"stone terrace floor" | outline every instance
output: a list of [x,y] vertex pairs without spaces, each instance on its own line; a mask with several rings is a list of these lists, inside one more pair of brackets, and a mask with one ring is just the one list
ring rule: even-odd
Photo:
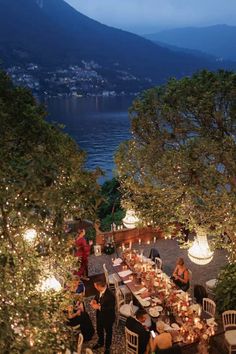
[[[192,272],[191,290],[193,289],[195,284],[201,284],[204,286],[206,281],[216,277],[221,267],[225,265],[227,261],[226,258],[226,252],[222,250],[215,251],[213,259],[208,265],[202,266],[193,263],[188,259],[187,250],[179,248],[176,240],[168,240],[160,239],[162,240],[157,240],[155,244],[149,244],[133,245],[133,248],[138,249],[144,249],[144,255],[148,257],[152,246],[158,249],[163,261],[163,270],[169,275],[171,275],[178,257],[183,257],[187,266]],[[93,255],[90,256],[89,261],[89,275],[91,279],[86,285],[87,293],[88,297],[86,307],[90,314],[95,326],[95,320],[94,313],[92,313],[89,304],[89,298],[93,293],[93,279],[100,277],[103,272],[103,263],[106,263],[109,273],[113,273],[114,269],[112,265],[112,259],[117,255],[107,255],[103,254],[97,257]],[[113,336],[113,342],[111,350],[111,354],[125,354],[124,339],[124,327],[121,323],[118,327],[114,327]],[[223,354],[227,353],[223,344],[223,335],[215,337],[210,347],[209,354]],[[183,354],[197,354],[197,349],[193,347],[183,350]],[[97,341],[95,337],[93,341],[85,344],[83,348],[90,347]],[[103,350],[99,349],[93,353],[103,353]],[[122,249],[118,249],[118,255]]]

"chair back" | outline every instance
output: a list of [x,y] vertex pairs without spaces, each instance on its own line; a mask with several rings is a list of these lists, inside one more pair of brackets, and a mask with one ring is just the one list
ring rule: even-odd
[[126,345],[125,343],[126,350],[126,354],[138,354],[138,348],[139,350],[138,341],[138,334],[135,333],[131,331],[127,328],[125,326],[125,333]]
[[83,336],[80,332],[78,339],[77,348],[77,354],[81,354],[82,347],[83,343]]
[[124,298],[122,293],[120,289],[118,289],[120,288],[116,289],[115,293],[116,299],[117,312],[119,313],[120,306],[121,307],[124,303]]
[[205,312],[213,317],[215,317],[216,307],[216,305],[214,301],[208,298],[203,298],[203,309]]
[[131,316],[135,316],[135,311],[133,303],[133,300],[131,300],[129,304],[130,306],[130,312]]
[[161,258],[157,257],[155,257],[155,264],[158,269],[162,269],[162,262]]
[[154,248],[151,248],[150,253],[148,259],[149,257],[152,261],[156,261],[155,260],[156,257],[161,258],[159,253],[158,249]]
[[108,271],[106,267],[106,265],[104,262],[103,267],[104,273],[107,286],[109,287],[109,276]]
[[222,318],[224,329],[226,332],[228,328],[233,329],[231,328],[236,328],[236,310],[230,310],[223,312],[222,317]]
[[114,277],[114,281],[115,293],[118,289],[119,291],[119,284],[118,280],[114,275],[113,279]]

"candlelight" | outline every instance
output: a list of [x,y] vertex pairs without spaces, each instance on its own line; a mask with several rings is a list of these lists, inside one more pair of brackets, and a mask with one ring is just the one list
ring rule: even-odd
[[139,246],[141,243],[141,239],[139,239],[138,243],[139,241]]

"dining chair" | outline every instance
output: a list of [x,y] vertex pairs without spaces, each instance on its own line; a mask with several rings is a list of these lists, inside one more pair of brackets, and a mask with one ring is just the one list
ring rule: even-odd
[[139,352],[139,347],[138,334],[135,333],[131,331],[127,328],[125,326],[125,342],[126,354],[138,354]]
[[203,311],[208,314],[210,315],[214,318],[215,318],[216,306],[215,302],[212,300],[208,298],[203,298]]
[[134,316],[138,309],[138,307],[134,305],[133,306],[133,301],[128,302],[130,303],[125,303],[124,297],[120,290],[121,289],[117,289],[115,294],[116,296],[116,324],[118,327],[119,322],[126,322],[127,318],[130,316]]
[[104,273],[106,282],[108,287],[111,289],[115,290],[115,278],[119,283],[121,280],[118,275],[119,274],[113,273],[114,274],[109,274],[107,268],[106,269],[106,265],[104,262],[103,267]]
[[115,277],[114,280],[115,292],[117,289],[121,289],[120,290],[122,293],[124,297],[125,301],[125,303],[127,299],[131,297],[131,292],[128,287],[124,284],[119,284],[118,280]]
[[161,259],[162,258],[156,257],[155,256],[155,260],[153,261],[155,261],[155,265],[157,268],[158,269],[162,269],[162,263],[163,263]]
[[230,310],[223,312],[222,317],[223,325],[225,332],[225,342],[230,354],[233,352],[236,352],[236,310]]
[[78,338],[77,347],[77,354],[81,354],[82,347],[83,343],[83,337],[82,333],[80,333]]

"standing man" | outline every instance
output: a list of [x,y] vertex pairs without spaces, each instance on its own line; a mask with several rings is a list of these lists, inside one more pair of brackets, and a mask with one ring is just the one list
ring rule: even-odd
[[95,281],[94,285],[98,293],[95,297],[90,303],[92,308],[96,310],[96,322],[98,338],[98,343],[92,349],[97,349],[104,346],[104,331],[106,336],[105,341],[105,349],[104,354],[110,354],[110,348],[112,341],[112,332],[113,324],[115,320],[115,297],[113,293],[109,290],[105,281],[101,280],[102,281]]

